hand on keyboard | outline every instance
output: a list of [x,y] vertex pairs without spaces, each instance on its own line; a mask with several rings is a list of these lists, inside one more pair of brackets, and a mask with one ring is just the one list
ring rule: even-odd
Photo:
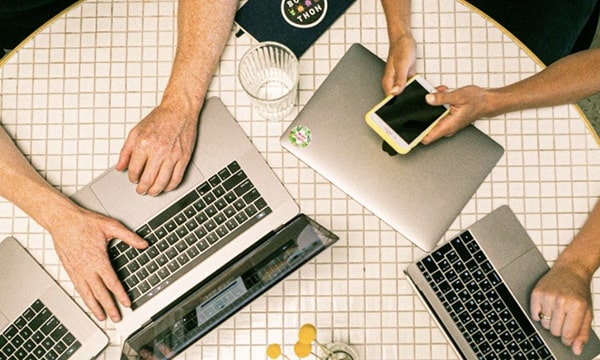
[[590,289],[592,277],[582,276],[581,265],[576,263],[569,265],[563,265],[558,263],[544,276],[540,279],[533,291],[531,299],[531,315],[534,321],[540,321],[543,327],[550,330],[553,335],[560,336],[564,344],[572,347],[573,353],[580,355],[583,347],[589,338],[592,320],[592,302]]
[[114,238],[118,238],[136,248],[146,248],[148,243],[117,221],[81,208],[74,206],[60,211],[63,218],[70,221],[59,221],[49,228],[58,255],[64,267],[86,305],[98,320],[103,321],[107,315],[115,322],[121,319],[120,314],[114,300],[119,301],[124,307],[129,307],[131,303],[109,260],[107,250],[107,243]]
[[169,110],[159,106],[131,130],[121,151],[117,167],[118,171],[128,170],[129,181],[138,184],[136,190],[140,194],[146,194],[157,197],[161,192],[174,190],[182,180],[195,144],[197,131],[197,113],[187,119],[182,114]]

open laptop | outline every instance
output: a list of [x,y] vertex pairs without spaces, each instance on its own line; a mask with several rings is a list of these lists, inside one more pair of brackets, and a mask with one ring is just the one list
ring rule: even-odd
[[582,355],[578,357],[556,337],[529,318],[529,307],[531,292],[537,282],[549,269],[545,260],[519,221],[508,206],[501,206],[468,228],[458,236],[440,246],[405,270],[406,275],[458,354],[464,359],[590,359],[600,353],[600,342],[593,330]]
[[9,237],[0,242],[0,282],[1,286],[0,297],[0,359],[40,359],[44,358],[65,359],[94,359],[108,344],[108,338],[102,331],[51,277],[15,238]]
[[360,44],[353,44],[280,138],[281,145],[420,248],[430,250],[438,243],[463,208],[503,154],[502,147],[471,125],[450,138],[444,139],[427,146],[419,145],[408,154],[391,156],[382,145],[384,141],[364,121],[365,114],[385,97],[380,84],[385,65],[383,61]]
[[282,229],[263,238],[241,254],[205,279],[189,292],[158,314],[154,315],[152,320],[139,329],[125,340],[121,356],[121,360],[133,360],[150,358],[157,359],[170,359],[204,336],[217,326],[328,247],[337,241],[338,237],[309,218],[301,214],[295,218]]
[[206,100],[200,115],[198,141],[183,183],[174,191],[154,197],[137,195],[134,185],[128,181],[127,174],[110,169],[74,194],[73,199],[83,206],[115,218],[137,232],[151,244],[146,250],[138,251],[117,240],[109,246],[109,255],[116,271],[132,301],[132,309],[121,308],[122,320],[115,324],[117,331],[126,336],[137,330],[180,297],[252,246],[267,234],[279,229],[299,213],[298,206],[218,97]]

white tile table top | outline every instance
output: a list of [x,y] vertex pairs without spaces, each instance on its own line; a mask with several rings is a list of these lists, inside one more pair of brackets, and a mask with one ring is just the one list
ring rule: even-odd
[[[385,59],[388,47],[385,19],[378,0],[359,0],[302,56],[298,106],[283,122],[267,122],[255,114],[234,75],[238,59],[254,42],[246,36],[231,37],[210,88],[210,95],[219,95],[306,213],[341,236],[340,242],[190,348],[180,359],[265,359],[266,344],[283,343],[284,352],[291,357],[299,326],[307,321],[317,324],[319,341],[340,340],[352,343],[362,359],[451,359],[457,357],[405,279],[403,269],[423,253],[350,198],[278,146],[281,133],[351,44],[358,41]],[[54,185],[69,195],[115,163],[128,130],[158,103],[170,73],[174,51],[177,6],[175,0],[86,0],[39,33],[0,69],[0,120],[38,170]],[[448,231],[448,238],[502,204],[510,205],[551,264],[581,226],[600,193],[600,153],[595,142],[573,106],[562,106],[519,112],[477,121],[476,125],[506,147],[506,153]],[[486,87],[505,85],[541,70],[532,59],[507,36],[455,0],[413,0],[413,29],[418,45],[417,70],[434,83],[457,87],[473,83]],[[82,303],[56,257],[50,236],[19,209],[0,198],[0,237],[12,235],[22,241],[69,293]],[[101,323],[112,343],[100,358],[117,359],[122,341],[109,321]],[[600,276],[594,278],[595,319],[600,318]]]

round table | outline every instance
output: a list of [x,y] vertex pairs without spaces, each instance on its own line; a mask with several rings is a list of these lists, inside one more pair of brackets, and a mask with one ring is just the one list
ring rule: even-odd
[[[385,59],[388,47],[385,19],[379,1],[358,1],[300,58],[300,89],[296,108],[282,121],[265,121],[254,111],[236,78],[237,62],[254,41],[246,35],[236,38],[233,31],[210,87],[209,95],[221,98],[304,211],[340,236],[339,242],[210,333],[178,358],[185,359],[265,359],[267,344],[281,343],[284,353],[292,358],[299,327],[308,322],[316,324],[319,342],[344,341],[353,345],[361,359],[451,359],[457,356],[406,280],[403,270],[424,253],[336,187],[281,148],[277,139],[352,43],[359,42]],[[177,2],[173,0],[87,0],[65,12],[30,39],[0,67],[0,121],[44,178],[69,196],[117,161],[119,151],[129,130],[159,102],[170,73],[175,47]],[[512,208],[550,264],[581,227],[600,192],[600,154],[597,144],[573,105],[524,111],[476,121],[476,125],[506,148],[505,154],[447,232],[447,239],[504,203]],[[514,82],[541,70],[537,63],[509,37],[479,15],[455,0],[413,0],[413,31],[418,44],[417,70],[431,82],[456,87],[473,84],[491,88]],[[55,253],[50,235],[14,205],[0,198],[0,237],[12,235],[19,239],[72,296],[83,306]],[[100,359],[117,359],[123,340],[108,321],[101,324],[112,341]],[[593,286],[596,319],[600,318],[600,277],[595,276]]]

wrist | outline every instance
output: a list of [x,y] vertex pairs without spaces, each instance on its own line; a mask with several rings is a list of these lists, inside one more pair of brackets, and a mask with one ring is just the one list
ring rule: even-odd
[[24,210],[38,223],[51,234],[55,233],[58,227],[64,226],[65,222],[69,222],[77,221],[75,218],[75,214],[81,211],[81,208],[65,195],[53,188],[51,189],[40,189],[39,196],[34,205]]
[[512,109],[511,95],[506,93],[501,89],[484,89],[484,112],[482,116],[483,117],[491,118],[511,111]]
[[388,26],[388,35],[389,41],[391,46],[403,40],[404,39],[408,39],[412,40],[413,38],[412,31],[410,25],[402,22],[393,25]]
[[594,274],[600,264],[598,255],[593,252],[586,251],[585,253],[581,253],[568,247],[559,256],[552,268],[558,271],[568,271],[585,281],[591,282]]
[[164,94],[159,106],[160,107],[174,113],[179,113],[183,121],[193,121],[197,120],[199,113],[204,101],[204,95],[190,95],[191,92],[182,90],[178,91],[171,91],[167,89]]

